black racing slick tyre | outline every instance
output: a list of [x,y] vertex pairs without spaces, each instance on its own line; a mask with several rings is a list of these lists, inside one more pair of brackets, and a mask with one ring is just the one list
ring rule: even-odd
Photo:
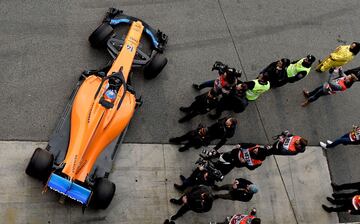
[[107,41],[113,32],[113,28],[107,23],[102,23],[89,37],[89,41],[92,47],[99,48],[105,46],[106,46]]
[[162,70],[166,65],[167,63],[167,58],[160,54],[156,54],[151,60],[148,64],[145,65],[144,70],[144,77],[147,79],[152,79],[156,77]]
[[115,184],[105,178],[100,178],[98,179],[97,179],[93,188],[93,192],[90,203],[90,206],[95,209],[106,209],[110,204],[114,196],[116,188]]
[[50,174],[53,164],[54,161],[54,157],[51,153],[46,150],[40,148],[36,148],[29,162],[25,171],[27,175],[28,175],[42,181],[46,181],[48,178]]

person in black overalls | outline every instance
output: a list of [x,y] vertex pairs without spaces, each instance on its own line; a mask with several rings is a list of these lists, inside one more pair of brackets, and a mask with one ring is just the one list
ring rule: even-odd
[[286,84],[287,82],[287,74],[286,69],[290,64],[290,60],[286,58],[281,58],[283,59],[273,62],[260,72],[260,74],[267,74],[269,78],[270,86],[270,88],[274,89],[275,88],[280,87]]
[[207,113],[216,107],[218,103],[218,99],[213,89],[212,89],[206,93],[200,95],[195,97],[195,101],[188,107],[182,107],[178,108],[183,112],[187,114],[179,120],[178,123],[182,123],[191,119],[198,115]]
[[248,100],[246,98],[247,85],[245,83],[238,81],[238,84],[228,93],[230,94],[223,94],[218,103],[214,114],[209,114],[210,119],[216,119],[220,117],[223,111],[227,110],[232,111],[236,113],[240,113],[244,111],[248,104]]
[[185,214],[189,210],[193,211],[197,213],[202,213],[207,212],[212,208],[213,200],[213,196],[209,187],[203,185],[199,185],[189,189],[187,192],[178,199],[172,198],[170,200],[171,203],[182,206],[178,211],[176,214],[171,217],[171,220],[175,220]]
[[188,132],[180,137],[170,138],[169,142],[176,144],[186,143],[178,150],[181,152],[186,151],[192,147],[196,148],[200,148],[201,146],[205,146],[209,145],[212,140],[221,139],[213,149],[217,150],[226,143],[227,139],[233,137],[236,129],[237,124],[237,120],[231,117],[227,117],[217,121],[217,122],[209,127],[206,127],[200,124],[197,129]]
[[259,191],[258,190],[257,186],[250,181],[247,180],[242,178],[239,178],[234,180],[233,184],[228,184],[220,186],[214,185],[213,189],[217,191],[221,191],[224,190],[229,191],[225,194],[215,194],[214,197],[216,199],[218,198],[230,200],[235,200],[240,201],[247,202],[251,200],[254,194],[255,194]]

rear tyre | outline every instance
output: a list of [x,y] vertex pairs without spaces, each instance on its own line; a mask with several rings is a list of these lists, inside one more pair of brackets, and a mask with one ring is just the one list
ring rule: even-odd
[[107,23],[102,23],[89,37],[89,41],[92,47],[99,48],[105,46],[106,46],[107,41],[113,32],[113,28]]
[[48,178],[50,174],[53,165],[54,157],[51,153],[46,150],[40,148],[36,148],[29,162],[25,171],[27,175],[28,175],[42,181],[46,181]]
[[166,65],[167,63],[167,58],[165,57],[161,54],[156,54],[146,66],[145,64],[144,71],[144,77],[147,79],[152,79],[156,77],[162,70]]
[[93,192],[92,197],[90,202],[90,206],[95,209],[105,209],[108,207],[112,200],[114,196],[116,188],[115,184],[105,178],[100,178],[98,179],[97,179],[93,188]]

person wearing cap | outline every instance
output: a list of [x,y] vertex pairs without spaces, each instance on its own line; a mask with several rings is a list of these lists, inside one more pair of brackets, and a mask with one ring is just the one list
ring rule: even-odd
[[311,66],[316,59],[314,56],[309,54],[304,58],[300,59],[296,61],[291,62],[291,64],[286,68],[287,78],[287,82],[292,83],[293,83],[302,79],[308,75],[311,69]]
[[347,45],[341,45],[339,46],[327,57],[324,60],[320,61],[316,68],[317,73],[318,72],[324,72],[334,67],[338,67],[346,64],[353,60],[354,57],[359,53],[360,49],[360,43],[356,42],[351,43],[353,44]]
[[329,207],[323,204],[322,203],[322,208],[327,212],[329,213],[334,212],[348,212],[349,214],[356,215],[360,215],[360,195],[353,195],[353,196],[342,198],[338,198],[334,199],[330,197],[325,198],[332,204],[338,205],[338,207]]
[[274,62],[273,62],[260,72],[260,74],[267,74],[269,78],[270,86],[270,88],[275,88],[280,87],[286,84],[287,82],[287,76],[286,69],[290,64],[290,60],[286,58],[283,58],[279,60]]
[[358,126],[353,125],[353,129],[349,132],[345,134],[339,138],[333,141],[327,140],[327,143],[321,142],[320,140],[320,146],[325,149],[332,148],[333,148],[340,144],[347,145],[359,145],[360,143],[360,127]]
[[[312,102],[316,101],[319,97],[328,95],[332,95],[336,93],[337,92],[341,92],[351,88],[354,82],[358,80],[357,76],[354,74],[345,75],[343,72],[341,67],[340,67],[336,69],[330,69],[329,72],[330,75],[328,81],[323,84],[312,91],[310,92],[304,89],[303,91],[304,97],[307,99],[300,105],[304,107],[306,106]],[[335,74],[339,74],[341,76],[337,78],[333,78]]]
[[270,89],[270,86],[269,77],[267,73],[260,73],[257,79],[247,82],[243,82],[245,83],[247,87],[246,94],[246,99],[249,101],[254,101],[262,94],[266,92]]
[[214,195],[214,199],[220,198],[228,200],[235,200],[240,201],[247,202],[251,200],[254,194],[255,194],[259,191],[258,190],[257,186],[250,181],[242,178],[239,178],[234,180],[233,184],[225,184],[227,185],[219,186],[216,185],[212,188],[217,191],[225,190],[229,192],[225,194],[216,194]]

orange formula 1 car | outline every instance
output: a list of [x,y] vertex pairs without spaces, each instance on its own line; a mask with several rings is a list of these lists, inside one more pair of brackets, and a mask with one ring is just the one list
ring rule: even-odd
[[[50,139],[46,149],[37,148],[31,158],[26,169],[28,175],[43,181],[45,185],[45,189],[49,188],[79,202],[85,207],[89,205],[95,208],[104,209],[108,207],[115,193],[115,184],[107,179],[119,145],[122,141],[129,123],[137,107],[142,101],[136,98],[135,90],[128,83],[131,68],[143,66],[145,77],[152,78],[161,72],[167,62],[166,58],[161,55],[167,43],[167,36],[161,32],[155,30],[139,19],[125,15],[119,10],[111,8],[107,13],[103,22],[90,36],[89,41],[93,47],[105,47],[114,59],[103,69],[85,71],[81,76],[55,130]],[[147,38],[150,46],[147,53],[142,48],[141,40]],[[126,27],[127,35],[120,36],[120,30]]]

